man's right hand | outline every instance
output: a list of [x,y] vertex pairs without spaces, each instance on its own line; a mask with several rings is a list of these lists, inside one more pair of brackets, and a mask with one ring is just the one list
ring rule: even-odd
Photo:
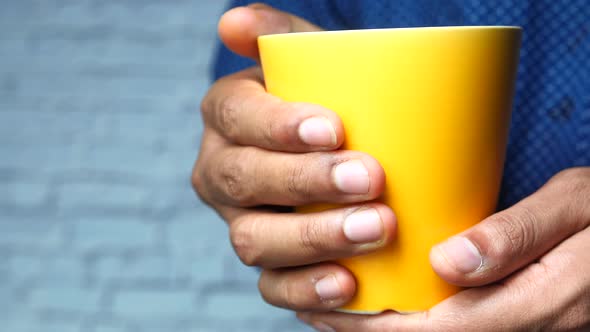
[[[271,304],[297,310],[328,310],[344,305],[355,293],[355,280],[351,273],[343,267],[328,261],[368,253],[384,246],[392,240],[395,229],[395,217],[390,208],[380,203],[371,202],[382,194],[385,182],[384,171],[375,159],[361,152],[338,150],[344,140],[344,131],[341,121],[335,113],[318,105],[286,102],[265,92],[262,70],[257,66],[218,80],[211,88],[202,103],[201,110],[205,125],[200,153],[192,175],[193,186],[201,198],[215,209],[229,224],[231,240],[236,252],[245,264],[264,268],[259,284],[262,295]],[[317,26],[296,17],[261,4],[233,9],[224,14],[219,23],[219,34],[226,46],[235,52],[258,61],[257,39],[258,35],[321,30]],[[280,213],[272,206],[300,206],[313,203],[332,203],[347,206],[319,213]]]

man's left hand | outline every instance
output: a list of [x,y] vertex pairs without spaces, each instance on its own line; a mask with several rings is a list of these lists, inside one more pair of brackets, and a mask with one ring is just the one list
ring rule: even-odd
[[567,169],[555,176],[537,192],[510,208],[495,214],[473,227],[432,248],[430,257],[433,268],[441,277],[453,284],[471,287],[447,299],[427,311],[405,315],[392,312],[387,312],[374,316],[333,313],[299,313],[298,318],[322,331],[561,331],[590,328],[590,167]]

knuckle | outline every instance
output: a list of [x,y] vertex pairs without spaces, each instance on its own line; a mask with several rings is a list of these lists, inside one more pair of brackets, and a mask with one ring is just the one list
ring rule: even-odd
[[297,130],[299,123],[299,118],[294,114],[297,114],[297,104],[279,101],[272,108],[274,111],[272,115],[273,117],[272,121],[268,121],[269,124],[265,133],[266,140],[275,145],[280,144],[284,145],[297,143],[298,140],[294,134]]
[[571,198],[570,201],[578,206],[588,206],[588,199],[590,196],[590,167],[586,167],[582,168],[572,168],[561,172],[556,176],[556,180],[560,184],[565,196]]
[[276,122],[271,120],[272,121],[268,121],[266,126],[264,126],[260,132],[260,138],[264,145],[274,148],[278,147],[280,141],[278,138],[282,135],[281,133],[280,127]]
[[213,118],[215,124],[225,137],[235,141],[239,136],[238,114],[242,104],[242,100],[234,94],[230,94],[222,99],[217,108],[213,111],[214,115]]
[[312,218],[301,224],[299,228],[299,244],[301,248],[307,251],[312,253],[325,251],[327,248],[325,241],[324,231],[324,227],[321,221],[315,218]]
[[578,167],[564,170],[560,172],[551,179],[551,182],[555,184],[560,186],[565,192],[565,193],[575,197],[583,195],[587,196],[590,191],[590,167]]
[[230,200],[240,206],[245,206],[254,205],[254,194],[247,184],[247,177],[245,168],[241,163],[237,162],[235,158],[226,157],[219,165],[219,172],[220,184],[223,192]]
[[310,163],[304,160],[303,162],[292,163],[290,168],[288,172],[287,179],[286,188],[291,196],[295,199],[302,202],[310,197],[312,192],[311,189],[311,185],[309,177],[307,175],[307,171],[309,168]]
[[529,208],[521,207],[516,211],[506,211],[496,214],[489,225],[491,226],[491,240],[501,244],[501,254],[511,257],[519,256],[527,253],[537,242],[538,235],[537,224],[537,217]]
[[248,266],[259,266],[262,260],[262,252],[256,244],[255,233],[256,221],[241,220],[237,220],[230,226],[230,240],[235,251],[238,256],[243,263]]
[[251,96],[251,105],[258,105],[259,108],[260,120],[258,121],[257,134],[256,138],[264,145],[274,149],[279,149],[286,145],[298,143],[296,135],[293,135],[297,130],[299,119],[295,115],[296,111],[291,103],[280,101],[277,97],[266,95]]
[[579,167],[577,168],[573,168],[563,171],[561,175],[562,179],[562,187],[567,201],[569,215],[574,222],[576,229],[580,230],[590,225],[590,167]]
[[298,295],[302,292],[297,288],[297,283],[287,282],[280,282],[281,292],[281,297],[285,307],[288,308],[295,309],[299,307],[299,299]]
[[260,137],[263,142],[268,146],[273,149],[277,149],[277,150],[286,145],[291,144],[293,140],[290,139],[291,135],[291,130],[286,130],[280,118],[280,116],[274,115],[273,118],[266,122],[266,126],[260,131]]

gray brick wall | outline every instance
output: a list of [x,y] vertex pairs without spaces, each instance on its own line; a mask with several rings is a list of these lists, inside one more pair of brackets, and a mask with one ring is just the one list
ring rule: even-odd
[[0,330],[15,332],[88,331],[92,332],[181,331],[308,331],[288,312],[270,307],[261,300],[256,289],[257,272],[241,265],[231,250],[225,224],[194,197],[188,179],[199,145],[201,126],[197,106],[209,84],[206,74],[214,42],[216,21],[224,6],[223,1],[211,0],[136,1],[129,0],[0,0]]

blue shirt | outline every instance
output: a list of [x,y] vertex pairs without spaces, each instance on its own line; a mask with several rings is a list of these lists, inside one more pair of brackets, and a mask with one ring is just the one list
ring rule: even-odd
[[[565,168],[590,165],[590,1],[584,0],[369,0],[268,0],[269,5],[302,17],[328,30],[372,28],[468,25],[515,25],[523,27],[523,40],[509,142],[500,198],[499,208],[504,208],[531,194],[541,186],[553,175]],[[220,45],[214,68],[215,78],[237,71],[252,65],[252,61],[239,57]],[[232,6],[244,5],[256,1],[234,0]]]

